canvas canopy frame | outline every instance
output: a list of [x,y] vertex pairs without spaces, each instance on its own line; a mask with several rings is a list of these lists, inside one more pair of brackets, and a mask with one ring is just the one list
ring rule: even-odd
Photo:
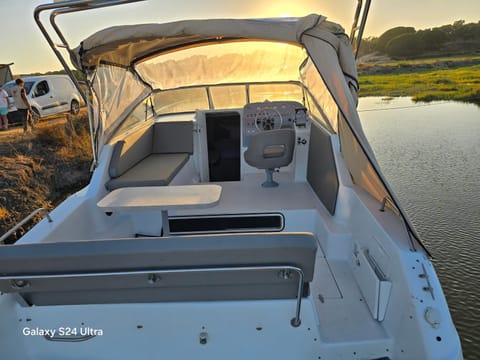
[[[237,41],[267,41],[294,44],[304,48],[315,64],[320,64],[324,71],[318,71],[332,84],[339,83],[339,77],[345,77],[355,108],[358,85],[354,58],[351,56],[351,45],[343,30],[339,25],[326,21],[325,17],[313,14],[303,18],[289,19],[221,19],[184,21],[162,24],[149,24],[118,26],[99,31],[83,41],[78,47],[72,50],[72,62],[76,67],[91,73],[89,81],[103,79],[105,83],[116,77],[119,85],[125,83],[126,78],[119,79],[117,74],[123,70],[129,74],[131,84],[135,83],[137,98],[128,99],[139,102],[153,89],[152,83],[145,80],[135,66],[156,55],[207,44]],[[108,129],[113,122],[108,118],[97,119],[97,126],[101,126],[104,132],[109,133]],[[336,54],[328,58],[321,58],[318,51],[323,51],[325,47],[330,47],[329,52],[334,49]],[[120,116],[118,106],[115,115],[115,123],[127,115],[124,110]],[[332,118],[332,127],[336,129],[336,121]],[[358,118],[356,128],[361,129]],[[101,96],[99,87],[95,92]],[[344,96],[342,102],[346,104]],[[327,70],[334,67],[333,71]]]
[[[318,86],[325,98],[314,100],[327,110],[329,124],[335,133],[340,129],[340,139],[342,150],[351,174],[353,181],[382,203],[387,202],[405,220],[407,234],[411,240],[411,250],[416,250],[415,242],[419,244],[426,250],[380,171],[371,148],[364,134],[356,108],[358,85],[354,51],[349,39],[340,25],[327,21],[325,16],[312,14],[301,18],[249,19],[219,19],[179,21],[170,23],[117,26],[99,31],[84,40],[76,48],[70,49],[63,36],[59,36],[69,53],[72,64],[85,74],[88,86],[92,90],[93,108],[88,110],[93,116],[91,124],[94,154],[106,143],[114,131],[135,107],[149,96],[154,89],[136,70],[136,65],[156,55],[215,42],[258,40],[295,44],[305,49],[308,56],[302,67],[303,75],[309,70],[313,76],[301,78],[305,87]],[[94,5],[107,6],[105,1],[80,0],[39,7],[34,11],[37,20],[41,11],[56,8],[50,18],[56,33],[60,32],[55,23],[55,15],[90,8]],[[132,3],[139,0],[113,0],[112,4]],[[341,143],[346,140],[354,143],[354,147]],[[364,28],[367,12],[367,8],[361,23]],[[62,57],[61,63],[66,67],[66,60]],[[90,96],[84,95],[88,104]],[[358,51],[359,42],[357,38],[356,46]],[[53,42],[48,38],[49,43],[52,47]],[[311,91],[313,95],[319,92]]]

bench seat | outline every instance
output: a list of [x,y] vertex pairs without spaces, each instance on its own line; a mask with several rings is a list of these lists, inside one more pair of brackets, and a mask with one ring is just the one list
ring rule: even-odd
[[167,186],[186,163],[193,152],[193,121],[176,121],[174,122],[160,122],[128,134],[114,144],[109,166],[109,172],[110,180],[106,182],[105,186],[109,191],[123,187],[156,186]]
[[112,190],[124,187],[155,186],[163,186],[168,185],[185,164],[188,160],[190,155],[186,153],[179,153],[177,154],[151,154],[120,176],[112,179],[106,184],[107,189]]
[[167,237],[102,240],[0,246],[0,291],[15,294],[21,303],[25,306],[114,303],[133,303],[171,301],[198,301],[296,298],[300,275],[294,271],[290,272],[288,266],[302,270],[304,284],[313,280],[317,241],[312,233],[278,233],[251,233],[212,235],[198,235]]

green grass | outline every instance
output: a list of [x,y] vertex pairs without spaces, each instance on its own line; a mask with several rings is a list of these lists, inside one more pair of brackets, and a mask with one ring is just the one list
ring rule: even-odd
[[450,63],[461,62],[476,61],[480,60],[480,55],[457,55],[453,56],[441,56],[426,58],[415,59],[397,60],[392,60],[383,62],[382,65],[387,66],[400,66],[421,65],[429,64],[431,65],[440,64],[449,62]]
[[451,69],[428,70],[420,69],[417,71],[407,73],[391,74],[360,75],[360,96],[410,96],[415,101],[453,100],[480,103],[480,65],[474,65]]

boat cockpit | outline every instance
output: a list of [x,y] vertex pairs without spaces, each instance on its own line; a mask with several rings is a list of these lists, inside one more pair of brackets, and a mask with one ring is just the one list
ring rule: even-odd
[[[285,221],[285,213],[288,209],[305,210],[321,207],[323,211],[334,213],[336,194],[338,183],[329,132],[321,126],[313,123],[305,105],[297,101],[268,101],[248,103],[242,108],[196,110],[192,112],[172,113],[157,115],[152,114],[152,120],[123,131],[120,136],[114,136],[109,144],[109,160],[101,162],[106,165],[103,192],[133,187],[203,184],[219,184],[222,188],[221,202],[211,209],[180,209],[170,213],[170,222],[175,232],[185,233],[196,220],[191,215],[228,214],[230,224],[223,231],[283,230],[285,225],[296,221]],[[315,203],[307,185],[307,164],[320,160],[324,164],[318,168],[323,174],[315,173],[313,165],[309,177],[327,204]],[[219,231],[218,218],[204,218],[202,220],[202,232],[207,231],[209,222],[212,231]],[[160,235],[162,228],[152,231],[138,229],[127,235],[140,234]],[[177,219],[180,215],[184,217],[189,216],[189,221]],[[309,155],[310,146],[315,146],[315,152]],[[315,134],[311,145],[311,131]],[[245,217],[256,213],[259,217]],[[140,111],[133,111],[131,116],[135,116]]]

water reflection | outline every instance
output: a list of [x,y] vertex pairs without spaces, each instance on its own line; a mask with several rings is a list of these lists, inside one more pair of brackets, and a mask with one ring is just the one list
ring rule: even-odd
[[432,252],[436,268],[450,307],[451,313],[461,337],[465,359],[477,359],[480,352],[480,313],[477,308],[480,297],[480,214],[480,109],[477,105],[452,102],[437,102],[426,104],[416,104],[408,98],[361,98],[359,108],[362,124],[384,173],[428,249]]

